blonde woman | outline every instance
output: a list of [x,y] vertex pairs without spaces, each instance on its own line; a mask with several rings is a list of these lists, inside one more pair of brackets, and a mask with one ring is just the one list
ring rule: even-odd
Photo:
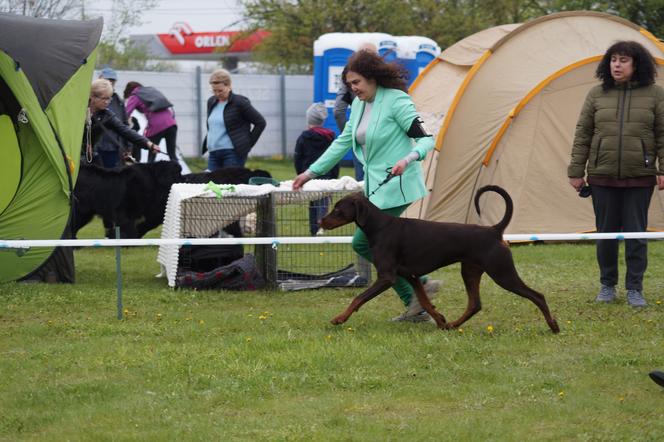
[[[126,125],[121,122],[118,118],[108,107],[111,101],[113,93],[113,88],[110,82],[105,79],[97,79],[92,82],[89,101],[88,111],[89,117],[85,126],[82,147],[82,155],[86,158],[87,162],[95,162],[100,163],[106,167],[113,167],[118,162],[116,161],[111,164],[110,159],[104,159],[103,155],[107,152],[93,152],[93,147],[102,135],[106,133],[113,133],[136,145],[152,151],[158,151],[158,147],[146,138],[131,129]],[[119,154],[115,151],[111,153],[116,156]]]
[[203,143],[202,152],[209,151],[208,168],[211,171],[226,167],[241,167],[245,165],[248,154],[259,138],[266,126],[265,118],[251,105],[249,98],[232,92],[232,83],[230,73],[224,69],[218,69],[211,74],[209,81],[213,94],[207,101],[207,125],[208,133]]

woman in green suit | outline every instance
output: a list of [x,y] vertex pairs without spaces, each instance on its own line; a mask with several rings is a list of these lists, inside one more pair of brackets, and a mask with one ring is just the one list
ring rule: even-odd
[[[350,117],[342,133],[330,146],[320,158],[294,180],[293,189],[298,191],[307,181],[324,174],[338,163],[350,148],[364,167],[364,192],[373,204],[386,213],[398,217],[413,202],[425,196],[426,190],[422,169],[420,163],[434,147],[433,137],[426,133],[412,101],[406,90],[405,73],[397,63],[387,63],[376,53],[364,50],[356,52],[349,60],[347,72],[343,79],[356,96],[352,104]],[[406,306],[406,311],[393,320],[418,322],[430,319],[414,295],[413,289],[403,278],[399,278],[393,287]],[[372,262],[367,238],[359,227],[355,232],[352,245],[357,254]],[[441,283],[423,277],[423,282],[428,295],[432,298]],[[384,182],[390,172],[394,178]]]

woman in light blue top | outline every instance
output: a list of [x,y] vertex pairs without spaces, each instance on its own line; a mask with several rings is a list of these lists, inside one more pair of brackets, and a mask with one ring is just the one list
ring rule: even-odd
[[203,153],[209,150],[208,169],[212,171],[227,167],[244,167],[248,154],[256,143],[266,126],[265,118],[252,106],[248,98],[233,92],[230,73],[224,69],[217,69],[210,76],[209,82],[214,95],[207,100],[207,118],[208,134],[203,143]]
[[[294,180],[293,189],[298,191],[309,180],[325,173],[338,163],[351,147],[364,169],[364,192],[371,202],[384,212],[398,217],[413,202],[425,196],[427,192],[420,163],[434,146],[433,137],[426,133],[411,98],[406,92],[405,72],[398,64],[385,62],[378,54],[370,51],[358,51],[349,59],[347,72],[343,79],[356,96],[352,104],[350,117],[342,133],[330,146],[322,156]],[[417,322],[429,320],[428,316],[418,303],[411,286],[403,278],[399,278],[393,287],[407,308],[405,313],[393,319]],[[358,227],[353,238],[353,249],[361,256],[372,261],[367,238]],[[423,278],[425,289],[430,297],[434,294],[440,283]],[[388,172],[395,176],[385,183]]]

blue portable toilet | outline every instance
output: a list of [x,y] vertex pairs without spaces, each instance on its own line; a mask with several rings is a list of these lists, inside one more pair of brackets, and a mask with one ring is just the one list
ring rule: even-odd
[[432,39],[431,43],[424,42],[419,44],[417,51],[416,57],[418,68],[418,75],[435,59],[441,54],[441,49]]
[[391,37],[380,41],[378,48],[378,53],[382,56],[385,61],[389,62],[393,62],[397,60],[398,47],[398,43],[395,37],[389,36]]
[[422,70],[440,54],[441,50],[435,41],[426,37],[418,36],[401,36],[396,38],[397,42],[397,61],[404,65],[409,72],[408,85],[412,84]]

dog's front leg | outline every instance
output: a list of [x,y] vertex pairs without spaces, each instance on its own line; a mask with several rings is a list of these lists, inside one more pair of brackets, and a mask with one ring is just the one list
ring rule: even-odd
[[391,280],[379,277],[375,283],[373,284],[366,290],[355,298],[354,299],[345,311],[331,320],[331,324],[337,325],[342,324],[347,321],[350,316],[362,306],[362,305],[387,289],[395,282]]

